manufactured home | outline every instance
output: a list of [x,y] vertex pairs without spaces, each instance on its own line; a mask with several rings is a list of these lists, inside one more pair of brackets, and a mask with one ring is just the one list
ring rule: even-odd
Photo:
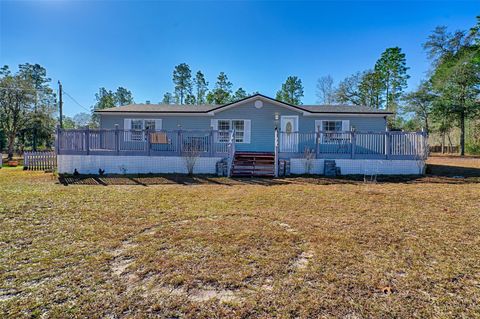
[[293,105],[258,94],[225,105],[187,105],[135,104],[100,110],[96,112],[99,117],[100,129],[58,130],[57,143],[59,173],[71,173],[75,170],[81,173],[96,173],[100,170],[110,173],[186,173],[188,169],[186,163],[194,157],[193,174],[224,174],[230,176],[274,176],[294,174],[422,174],[427,151],[426,136],[423,132],[391,132],[387,130],[387,118],[394,114],[384,110],[376,110],[361,106],[343,105]]

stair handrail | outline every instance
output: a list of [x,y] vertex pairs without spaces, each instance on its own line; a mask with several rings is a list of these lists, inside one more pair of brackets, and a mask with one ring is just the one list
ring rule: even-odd
[[230,133],[230,135],[228,145],[228,155],[227,176],[231,178],[233,162],[235,154],[235,129],[233,129]]
[[274,151],[274,176],[277,177],[278,177],[278,163],[279,145],[279,141],[278,130],[279,129],[275,128],[275,132]]

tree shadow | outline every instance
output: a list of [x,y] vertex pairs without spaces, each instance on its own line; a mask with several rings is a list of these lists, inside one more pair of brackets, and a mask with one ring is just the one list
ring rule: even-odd
[[191,176],[184,174],[149,174],[127,175],[107,175],[103,176],[95,175],[69,175],[65,174],[59,176],[59,182],[65,186],[72,185],[100,185],[104,186],[125,185],[134,185],[146,187],[157,185],[218,185],[223,186],[246,185],[273,186],[297,184],[327,185],[338,184],[391,183],[407,184],[416,183],[461,184],[475,184],[480,183],[480,168],[464,167],[433,164],[427,164],[427,175],[379,175],[375,177],[360,175],[345,175],[334,177],[327,177],[320,175],[298,175],[281,178],[256,177],[248,178],[235,178],[219,177],[215,175],[197,175]]
[[437,176],[450,177],[458,176],[469,177],[480,177],[480,168],[470,167],[455,166],[436,164],[427,164],[427,173],[433,175]]

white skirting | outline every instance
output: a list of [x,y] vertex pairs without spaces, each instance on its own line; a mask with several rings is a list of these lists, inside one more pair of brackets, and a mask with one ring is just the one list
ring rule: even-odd
[[[75,169],[82,174],[98,174],[100,168],[107,174],[137,174],[160,173],[187,173],[187,169],[184,158],[175,156],[161,157],[163,156],[115,156],[93,155],[58,155],[57,160],[58,172],[72,174]],[[221,157],[198,157],[194,169],[194,174],[216,174],[216,163],[222,159]]]
[[[342,175],[362,174],[373,175],[419,175],[424,174],[425,163],[421,160],[380,160],[358,159],[335,159],[336,166],[340,168]],[[290,170],[292,174],[307,174],[305,163],[305,159],[290,159]],[[313,159],[310,174],[324,174],[324,159]]]

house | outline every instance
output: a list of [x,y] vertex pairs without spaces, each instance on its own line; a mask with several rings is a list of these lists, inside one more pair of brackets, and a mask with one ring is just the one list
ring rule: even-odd
[[335,173],[350,174],[378,173],[391,174],[409,174],[421,172],[418,161],[424,162],[426,136],[422,133],[387,132],[387,117],[393,113],[383,110],[374,110],[366,107],[345,105],[293,105],[258,94],[225,105],[171,105],[135,104],[100,110],[96,112],[100,120],[100,130],[59,131],[58,156],[69,156],[68,165],[63,166],[66,173],[74,168],[92,173],[100,168],[109,172],[154,173],[185,172],[182,151],[195,149],[198,157],[195,173],[216,173],[219,161],[227,164],[227,174],[242,175],[281,175],[289,172],[298,174],[309,173],[321,174],[330,172],[333,164]]

